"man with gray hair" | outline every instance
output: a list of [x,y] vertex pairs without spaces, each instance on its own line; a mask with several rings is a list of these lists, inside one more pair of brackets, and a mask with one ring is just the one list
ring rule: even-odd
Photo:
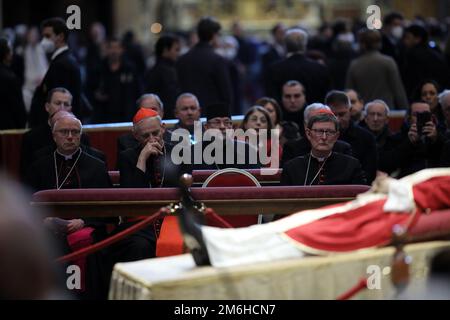
[[[284,145],[283,150],[281,165],[294,158],[305,155],[311,151],[311,145],[308,139],[304,137],[300,137],[299,139],[289,141]],[[323,104],[319,103],[314,103],[307,106],[304,111],[304,127],[306,132],[307,125],[312,115],[316,114],[321,111],[325,110],[331,112],[331,109],[327,106]],[[337,140],[333,147],[333,151],[351,156],[352,156],[352,152],[351,145],[344,141]]]
[[281,185],[301,185],[305,186],[316,185],[362,184],[367,183],[359,161],[353,157],[339,153],[333,152],[333,148],[339,136],[339,121],[329,108],[322,108],[311,113],[311,117],[308,117],[308,122],[306,125],[306,137],[309,141],[311,148],[310,153],[295,158],[284,164],[281,179]]
[[266,86],[266,94],[281,101],[280,93],[282,92],[282,87],[288,80],[296,80],[303,84],[309,102],[318,102],[323,101],[325,96],[331,85],[331,78],[328,68],[310,59],[305,56],[308,38],[307,34],[304,30],[297,28],[286,31],[285,40],[287,52],[287,58],[273,64],[269,69]]
[[364,108],[363,115],[364,113],[364,120],[360,122],[360,126],[367,129],[375,136],[378,149],[383,148],[386,141],[387,137],[392,136],[388,126],[390,110],[388,106],[384,101],[380,99],[376,99],[367,103]]
[[445,90],[439,94],[439,103],[441,106],[442,110],[445,120],[446,131],[445,132],[444,137],[446,140],[450,140],[450,90],[448,89]]

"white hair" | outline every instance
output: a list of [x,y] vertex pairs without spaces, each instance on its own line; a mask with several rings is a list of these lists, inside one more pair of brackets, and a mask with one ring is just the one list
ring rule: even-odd
[[364,112],[364,116],[367,116],[367,113],[370,106],[374,104],[380,104],[384,106],[386,115],[388,116],[390,113],[390,109],[386,103],[382,100],[381,99],[377,99],[372,101],[371,101],[365,104],[363,114]]
[[314,103],[307,106],[304,111],[304,123],[308,123],[309,119],[310,119],[310,115],[312,111],[321,110],[329,110],[331,113],[331,109],[328,106],[321,103]]
[[58,124],[61,120],[70,118],[71,119],[72,119],[78,123],[81,131],[82,133],[82,124],[80,120],[73,115],[66,115],[60,118],[55,121],[52,128],[52,132],[55,132],[55,128],[57,127],[57,122]]
[[438,96],[439,100],[439,104],[440,102],[441,107],[444,107],[444,101],[449,94],[450,96],[450,90],[448,89],[443,90]]

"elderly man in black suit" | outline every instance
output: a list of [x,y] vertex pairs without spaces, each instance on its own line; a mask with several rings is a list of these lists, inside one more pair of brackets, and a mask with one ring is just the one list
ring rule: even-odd
[[[292,159],[296,157],[305,155],[311,151],[311,145],[309,140],[305,137],[301,137],[301,138],[289,141],[284,144],[281,165]],[[314,113],[316,113],[320,110],[327,110],[331,112],[331,109],[327,106],[320,103],[315,103],[306,107],[304,111],[304,130],[306,130],[309,120]],[[351,145],[345,141],[337,140],[333,147],[333,152],[336,152],[352,156],[352,152]]]
[[41,26],[43,39],[41,43],[45,52],[51,54],[51,60],[49,68],[41,84],[37,87],[32,100],[29,117],[29,124],[31,128],[45,123],[47,119],[47,115],[43,109],[49,91],[54,88],[59,87],[63,87],[71,92],[73,99],[72,105],[74,114],[80,117],[81,107],[80,103],[81,97],[81,77],[80,68],[75,58],[70,52],[67,43],[69,31],[64,20],[60,18],[51,18],[43,22]]
[[179,58],[177,65],[177,70],[180,87],[182,92],[190,92],[197,96],[201,106],[217,106],[216,102],[223,102],[230,106],[233,101],[233,92],[229,64],[223,57],[214,52],[214,48],[217,44],[221,26],[216,20],[210,17],[207,17],[200,20],[197,26],[197,32],[200,41],[187,53]]
[[287,52],[287,58],[272,65],[269,69],[266,86],[266,91],[267,95],[275,98],[280,101],[280,94],[282,91],[282,87],[288,80],[297,80],[303,85],[308,98],[308,102],[322,102],[331,85],[331,77],[328,68],[310,59],[305,56],[307,46],[308,36],[306,32],[297,28],[286,31],[285,41]]
[[338,120],[330,110],[324,109],[320,109],[309,119],[306,130],[306,136],[311,145],[311,151],[309,154],[297,157],[289,161],[284,165],[281,180],[281,185],[321,185],[366,184],[365,175],[361,168],[360,162],[355,158],[344,154],[333,152],[333,148],[339,136],[339,124]]

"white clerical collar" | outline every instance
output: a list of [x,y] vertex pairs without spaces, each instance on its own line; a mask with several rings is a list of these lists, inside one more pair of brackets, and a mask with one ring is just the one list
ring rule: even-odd
[[315,156],[311,151],[311,156],[316,159],[320,162],[321,162],[325,161],[329,156],[330,158],[330,156],[332,152],[330,150],[330,152],[327,156],[323,157],[319,157]]
[[56,151],[57,153],[67,161],[67,160],[71,160],[76,153],[81,149],[79,147],[75,152],[69,155],[65,155],[61,153],[57,150]]
[[51,60],[54,60],[58,55],[67,50],[69,50],[69,48],[66,44],[66,46],[64,46],[56,50],[53,54],[51,58]]

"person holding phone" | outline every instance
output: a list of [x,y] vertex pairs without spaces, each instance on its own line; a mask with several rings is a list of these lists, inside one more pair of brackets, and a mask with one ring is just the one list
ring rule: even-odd
[[390,137],[386,142],[384,151],[380,156],[379,170],[386,172],[397,177],[402,177],[426,168],[438,167],[439,163],[439,159],[443,145],[443,141],[437,130],[436,123],[436,118],[432,115],[430,105],[422,101],[416,101],[411,104],[406,125],[402,126],[402,131]]

